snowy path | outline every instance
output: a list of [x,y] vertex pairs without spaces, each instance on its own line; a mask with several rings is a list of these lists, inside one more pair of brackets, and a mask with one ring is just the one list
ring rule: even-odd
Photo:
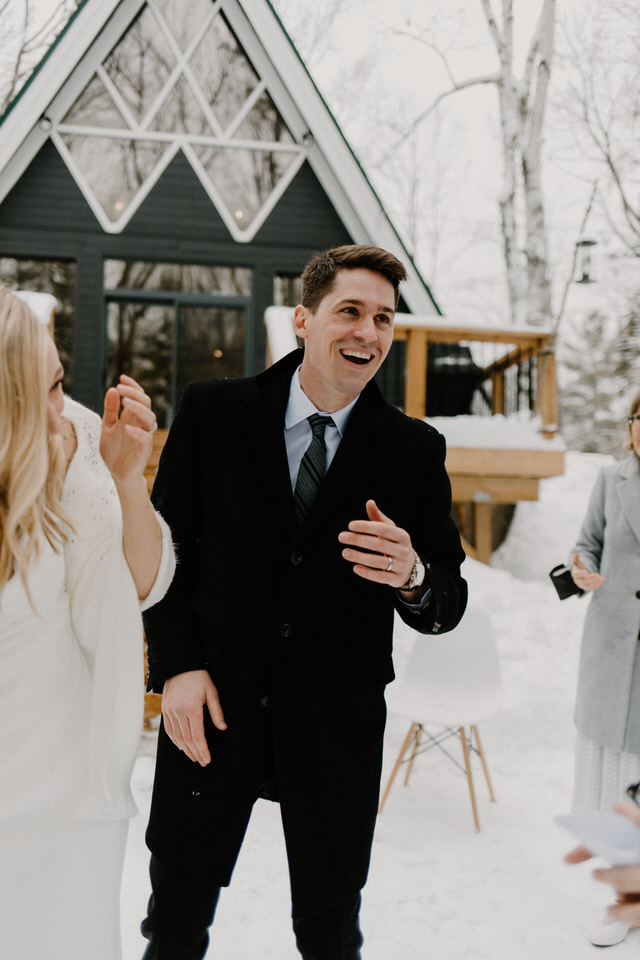
[[[560,604],[545,573],[564,556],[575,537],[595,470],[603,458],[570,455],[566,477],[547,481],[540,503],[525,505],[496,561],[518,571],[520,579],[501,569],[464,564],[475,601],[491,610],[497,634],[506,696],[501,712],[480,727],[498,802],[490,803],[478,764],[477,789],[482,834],[475,833],[464,776],[435,751],[417,759],[409,788],[396,783],[378,824],[370,880],[364,894],[362,921],[365,937],[364,960],[540,960],[587,960],[603,953],[588,943],[583,930],[600,915],[609,898],[607,889],[591,881],[591,864],[567,867],[561,857],[573,844],[569,835],[553,824],[553,816],[570,808],[574,733],[571,719],[580,634],[586,603],[575,598]],[[288,880],[277,805],[258,802],[231,887],[223,893],[208,956],[228,960],[297,960],[290,927]],[[132,824],[123,887],[124,960],[139,960],[144,946],[137,929],[148,895],[144,833],[153,769],[153,738],[146,738],[136,767],[134,785],[142,815]],[[384,781],[406,732],[405,720],[389,716]],[[639,956],[640,931],[634,931],[611,954],[612,960]],[[396,661],[400,670],[407,650],[405,637],[398,637]]]

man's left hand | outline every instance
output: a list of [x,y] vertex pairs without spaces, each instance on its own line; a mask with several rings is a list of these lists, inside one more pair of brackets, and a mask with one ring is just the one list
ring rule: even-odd
[[347,545],[342,552],[344,559],[354,564],[354,573],[365,579],[397,588],[401,587],[408,580],[414,565],[415,553],[409,534],[381,512],[373,500],[368,500],[366,504],[367,520],[354,520],[350,522],[348,530],[339,534],[340,542]]

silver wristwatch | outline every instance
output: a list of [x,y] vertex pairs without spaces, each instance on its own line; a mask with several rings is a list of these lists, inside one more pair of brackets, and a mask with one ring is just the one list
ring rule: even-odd
[[422,585],[424,581],[426,571],[425,566],[416,552],[415,557],[414,566],[407,581],[397,589],[404,591],[413,591]]

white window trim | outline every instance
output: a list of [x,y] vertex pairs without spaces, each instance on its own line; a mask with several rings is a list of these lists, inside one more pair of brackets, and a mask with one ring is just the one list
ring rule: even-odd
[[[304,125],[296,110],[293,126],[279,105],[277,92],[272,89],[267,72],[278,88],[277,75],[263,55],[258,64],[248,48],[255,46],[251,38],[242,35],[222,0],[217,0],[185,51],[181,51],[161,13],[157,21],[176,58],[176,64],[142,119],[136,118],[102,64],[118,41],[107,26],[79,66],[51,104],[49,116],[53,124],[51,138],[94,214],[105,232],[115,234],[122,232],[155,186],[177,153],[181,149],[234,240],[240,243],[250,242],[273,210],[306,159],[307,151],[295,138]],[[150,175],[132,197],[121,217],[111,221],[62,138],[64,134],[112,139],[166,142],[169,147]],[[298,154],[247,227],[241,229],[193,150],[192,145],[207,145],[222,149],[240,149]],[[223,13],[258,77],[258,83],[224,132],[189,66],[189,60],[219,11]],[[191,135],[187,133],[154,131],[149,129],[163,103],[175,88],[180,76],[184,76],[213,132],[213,136]],[[62,120],[95,74],[99,77],[129,129],[123,129],[66,124]],[[265,92],[270,96],[295,142],[282,142],[233,139],[234,132],[239,129],[259,99]],[[159,12],[153,0],[146,0],[154,17]],[[124,34],[130,23],[123,30],[118,16],[118,38]],[[101,57],[98,66],[92,69],[98,51]]]
[[110,219],[86,180],[84,175],[73,158],[58,132],[54,130],[51,134],[51,138],[68,167],[78,186],[104,230],[108,233],[115,234],[121,233],[135,214],[147,196],[156,184],[181,147],[177,141],[172,144],[155,167],[153,172],[144,182],[136,192],[127,206],[121,217],[114,221]]

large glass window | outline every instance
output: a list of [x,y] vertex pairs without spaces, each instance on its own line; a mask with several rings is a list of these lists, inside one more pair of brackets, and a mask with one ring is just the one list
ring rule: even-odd
[[301,302],[302,290],[302,282],[300,274],[291,274],[279,273],[274,277],[273,290],[273,304],[276,306],[288,306],[295,307]]
[[177,0],[149,0],[54,128],[53,139],[104,227],[111,232],[122,229],[178,149],[182,149],[236,240],[250,239],[303,161],[303,147],[296,141],[219,4],[204,0],[189,0],[189,16]]
[[60,357],[65,370],[63,389],[68,394],[72,393],[73,370],[73,343],[76,273],[76,265],[74,261],[52,260],[35,260],[0,256],[0,282],[12,289],[21,289],[47,293],[55,296],[59,304],[54,323],[54,336]]
[[121,373],[127,373],[139,381],[150,396],[161,428],[170,425],[185,387],[191,381],[208,377],[239,377],[245,373],[246,324],[252,280],[252,270],[242,268],[118,261],[110,260],[105,263],[107,342],[107,384],[114,384]]
[[104,267],[104,285],[106,289],[123,289],[151,291],[175,291],[187,294],[198,294],[246,297],[250,297],[252,292],[252,270],[248,268],[116,260],[106,260]]

